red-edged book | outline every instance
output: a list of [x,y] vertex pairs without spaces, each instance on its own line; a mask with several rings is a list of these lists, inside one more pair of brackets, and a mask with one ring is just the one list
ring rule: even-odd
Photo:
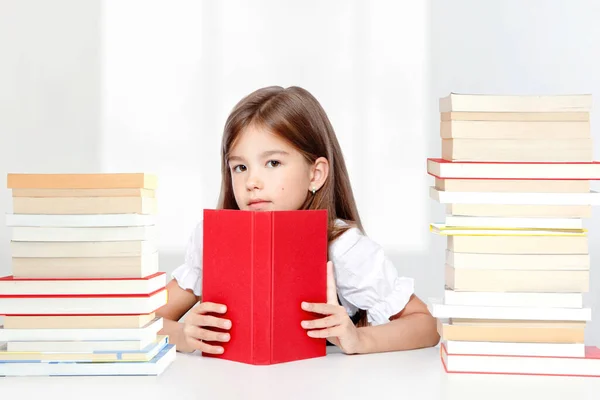
[[265,365],[326,356],[326,340],[311,338],[301,326],[301,320],[323,317],[301,310],[301,301],[326,303],[327,223],[327,211],[320,210],[274,211],[204,210],[202,300],[227,305],[227,313],[217,315],[231,320],[230,341],[215,343],[224,347],[224,353],[219,355],[205,355],[250,364]]
[[600,348],[592,346],[585,346],[585,357],[518,356],[473,354],[449,354],[445,345],[440,344],[440,356],[444,370],[448,373],[481,374],[531,375],[564,376],[591,377],[600,377]]
[[429,175],[441,179],[483,179],[492,180],[497,179],[504,180],[508,179],[515,180],[600,180],[600,162],[596,161],[590,162],[490,162],[468,161],[451,161],[439,158],[427,158],[427,171]]

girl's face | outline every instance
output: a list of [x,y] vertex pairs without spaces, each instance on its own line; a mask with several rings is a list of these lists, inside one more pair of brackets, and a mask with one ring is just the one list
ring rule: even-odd
[[315,189],[320,188],[320,182],[315,182],[315,177],[319,177],[319,171],[305,159],[301,153],[285,141],[274,134],[263,128],[250,125],[241,133],[231,151],[227,161],[231,172],[233,192],[238,206],[240,210],[299,210],[314,185],[319,184]]

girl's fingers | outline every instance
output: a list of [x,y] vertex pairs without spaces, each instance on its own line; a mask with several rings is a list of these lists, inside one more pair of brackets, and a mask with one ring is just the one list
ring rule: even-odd
[[216,317],[209,315],[205,315],[206,312],[213,312],[210,310],[222,310],[223,305],[214,303],[210,303],[202,303],[195,307],[194,308],[193,312],[191,312],[186,316],[185,321],[187,324],[199,326],[206,326],[215,327],[223,329],[230,329],[232,324],[230,320],[223,318]]
[[193,324],[204,327],[214,327],[224,329],[230,329],[232,325],[230,320],[225,319],[211,316],[209,315],[199,315],[193,320],[197,320],[198,323]]
[[215,354],[221,354],[224,352],[224,348],[221,346],[214,346],[200,340],[188,336],[187,341],[188,343],[193,349],[198,350],[204,353]]
[[337,337],[341,336],[343,332],[343,328],[340,326],[335,326],[337,327],[328,328],[320,330],[315,330],[307,331],[307,335],[314,338],[322,338]]
[[202,302],[197,305],[193,309],[195,313],[203,314],[211,312],[213,313],[217,313],[221,314],[226,312],[227,311],[227,307],[225,305],[216,303],[208,302]]
[[201,329],[200,336],[201,334],[201,339],[205,341],[216,342],[228,342],[230,339],[230,334],[228,333],[216,332],[205,329]]
[[321,314],[325,315],[329,315],[341,313],[346,313],[345,309],[341,306],[336,304],[312,303],[303,302],[301,306],[304,310]]
[[336,326],[341,324],[344,320],[344,316],[339,314],[335,314],[324,318],[308,321],[302,321],[301,326],[307,329],[322,328],[327,328]]
[[186,340],[191,347],[204,353],[213,354],[222,354],[224,350],[223,346],[213,345],[206,342],[227,342],[231,339],[229,333],[217,332],[207,329],[201,327],[214,327],[224,329],[230,329],[232,324],[230,320],[204,314],[211,313],[224,314],[227,310],[226,305],[210,302],[201,302],[193,308],[191,312],[186,317],[184,332]]
[[200,326],[201,324],[202,319],[203,315],[190,312],[190,313],[186,315],[185,320],[185,324]]
[[191,326],[189,325],[184,328],[186,336],[189,337],[200,340],[210,341],[227,342],[230,340],[230,334],[228,333],[216,332],[206,329],[201,328],[196,326]]

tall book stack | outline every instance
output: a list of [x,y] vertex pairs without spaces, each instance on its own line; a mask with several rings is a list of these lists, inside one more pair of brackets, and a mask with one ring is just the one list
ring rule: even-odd
[[428,173],[435,178],[435,185],[430,188],[430,197],[446,206],[446,221],[430,225],[433,232],[447,237],[444,299],[430,300],[429,309],[437,320],[442,341],[440,347],[442,363],[447,372],[600,376],[600,349],[585,345],[584,332],[587,321],[591,321],[591,310],[583,305],[583,294],[589,290],[590,259],[588,237],[582,220],[590,217],[592,206],[600,203],[599,194],[590,190],[590,180],[600,179],[600,164],[594,162],[589,118],[591,95],[529,96],[461,95],[453,93],[440,100],[442,159],[428,159]]
[[154,312],[166,303],[166,275],[158,269],[157,235],[155,222],[156,206],[156,178],[145,174],[8,174],[7,187],[12,190],[13,212],[6,215],[6,223],[11,232],[12,275],[0,278],[0,315],[5,315],[0,334],[0,376],[71,375],[158,375],[174,360],[175,349],[166,336],[158,335],[163,322]]

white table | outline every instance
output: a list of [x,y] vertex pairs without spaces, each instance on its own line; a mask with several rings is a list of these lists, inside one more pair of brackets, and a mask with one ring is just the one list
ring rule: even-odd
[[120,399],[143,400],[157,399],[166,400],[213,399],[351,399],[429,399],[486,400],[495,399],[510,400],[527,399],[560,400],[600,399],[600,378],[586,378],[445,374],[439,358],[439,347],[412,351],[348,356],[331,347],[326,357],[269,366],[252,366],[228,361],[178,353],[176,359],[160,377],[20,377],[0,378],[0,399],[92,399],[115,400]]

